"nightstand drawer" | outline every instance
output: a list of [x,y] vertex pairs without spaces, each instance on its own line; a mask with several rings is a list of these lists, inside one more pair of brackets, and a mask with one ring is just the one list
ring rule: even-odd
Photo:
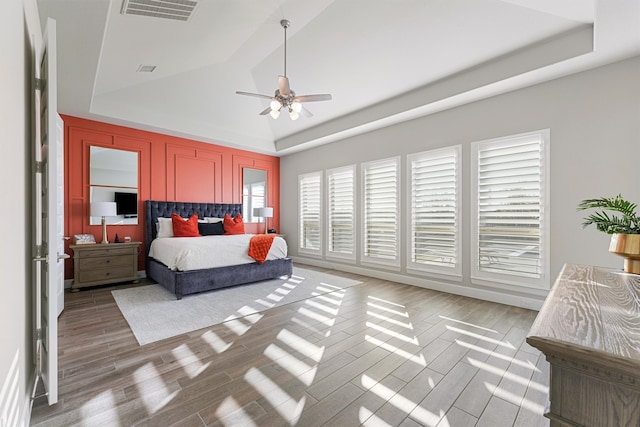
[[80,270],[87,270],[105,268],[113,268],[121,266],[131,266],[131,254],[127,254],[119,256],[97,257],[80,258],[79,263]]
[[132,247],[117,247],[99,248],[99,249],[94,246],[89,250],[83,251],[81,254],[81,258],[106,257],[110,257],[114,256],[125,255],[130,256],[132,252]]
[[133,272],[131,266],[123,266],[119,267],[105,269],[97,269],[85,271],[80,271],[79,275],[79,279],[81,283],[87,282],[92,282],[109,280],[118,281],[118,279],[126,280],[131,279]]

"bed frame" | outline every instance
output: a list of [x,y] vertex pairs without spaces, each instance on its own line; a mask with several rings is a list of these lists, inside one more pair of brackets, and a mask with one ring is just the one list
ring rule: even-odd
[[223,217],[227,213],[233,217],[242,211],[242,204],[193,203],[147,200],[145,204],[145,263],[146,275],[176,295],[178,300],[185,295],[270,279],[286,276],[291,276],[293,271],[292,259],[288,258],[267,261],[262,264],[254,263],[207,269],[188,271],[173,271],[161,262],[149,257],[150,244],[157,234],[156,226],[157,218],[162,217],[170,218],[174,212],[186,218],[197,212],[199,218],[208,217]]

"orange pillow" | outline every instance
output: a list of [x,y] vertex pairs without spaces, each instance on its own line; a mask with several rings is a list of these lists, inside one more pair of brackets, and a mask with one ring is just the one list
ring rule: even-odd
[[173,212],[172,217],[172,221],[173,231],[174,237],[200,237],[198,226],[198,214],[193,214],[190,218],[186,220]]
[[241,214],[237,214],[233,220],[229,214],[225,214],[223,221],[223,226],[226,234],[230,235],[231,234],[245,234],[244,224]]

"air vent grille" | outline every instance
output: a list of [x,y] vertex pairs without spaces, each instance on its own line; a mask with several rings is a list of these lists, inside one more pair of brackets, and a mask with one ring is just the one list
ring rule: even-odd
[[145,72],[149,73],[154,71],[156,68],[156,66],[152,65],[140,65],[137,70],[137,72]]
[[190,0],[124,0],[122,5],[121,14],[138,15],[167,19],[183,21],[188,21],[196,7],[198,2]]

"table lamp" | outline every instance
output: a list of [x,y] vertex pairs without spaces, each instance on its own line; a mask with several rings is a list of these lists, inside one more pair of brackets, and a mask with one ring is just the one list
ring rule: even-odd
[[253,215],[257,217],[261,217],[265,218],[265,234],[269,233],[268,232],[268,218],[274,217],[273,216],[273,208],[271,207],[263,207],[261,208],[254,208],[253,213]]
[[109,242],[107,236],[106,218],[104,217],[111,216],[109,217],[117,216],[117,204],[114,202],[92,202],[91,205],[91,211],[90,215],[93,217],[101,217],[101,222],[103,231],[102,244],[108,244]]

